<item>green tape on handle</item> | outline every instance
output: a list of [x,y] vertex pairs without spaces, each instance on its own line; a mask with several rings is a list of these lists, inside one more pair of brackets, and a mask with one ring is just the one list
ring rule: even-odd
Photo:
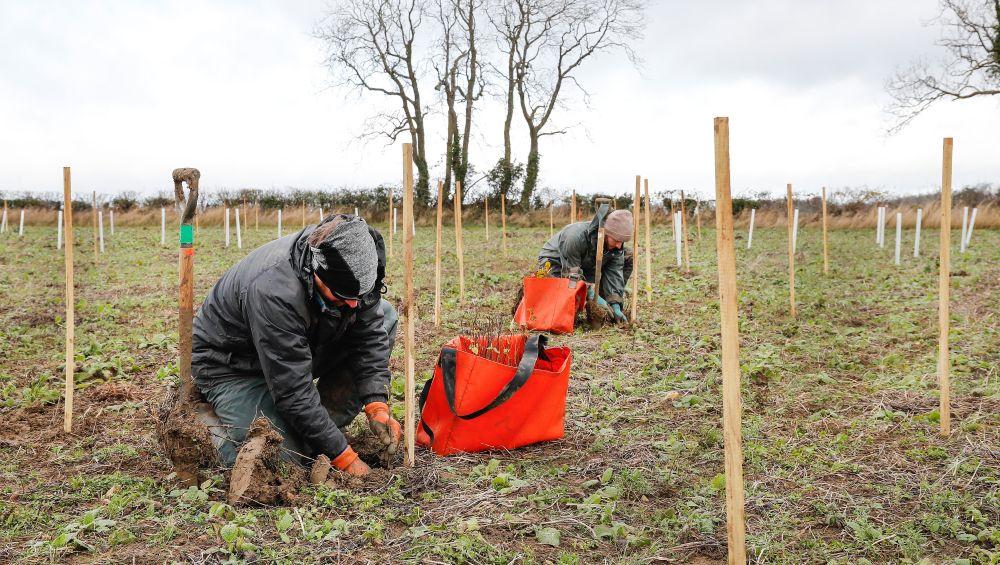
[[189,224],[183,224],[180,226],[179,237],[179,241],[180,245],[193,245],[194,233],[193,226]]

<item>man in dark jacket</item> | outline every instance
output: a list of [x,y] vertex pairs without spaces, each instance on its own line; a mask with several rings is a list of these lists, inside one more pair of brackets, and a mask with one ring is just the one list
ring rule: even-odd
[[253,419],[264,415],[284,437],[284,455],[293,461],[303,456],[327,455],[336,467],[353,474],[365,475],[370,470],[349,445],[342,431],[364,409],[371,427],[391,454],[397,449],[402,434],[387,405],[390,377],[388,364],[395,337],[397,313],[382,297],[386,253],[381,235],[355,215],[331,215],[321,222],[258,248],[226,272],[213,287],[195,317],[193,339],[193,372],[195,384],[213,407],[228,437],[217,444],[223,464],[232,465]]
[[590,284],[591,297],[593,299],[599,227],[605,227],[605,241],[599,243],[603,246],[601,287],[596,294],[596,302],[611,312],[616,322],[627,322],[622,308],[626,287],[632,271],[632,255],[623,244],[631,240],[633,231],[633,218],[629,210],[619,210],[609,213],[607,204],[602,204],[590,222],[578,222],[570,224],[551,237],[543,246],[538,257],[539,270],[546,269],[549,276],[584,279]]

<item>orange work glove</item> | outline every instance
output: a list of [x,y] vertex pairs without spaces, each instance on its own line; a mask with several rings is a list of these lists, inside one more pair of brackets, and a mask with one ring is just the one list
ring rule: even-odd
[[364,476],[370,474],[370,468],[365,462],[361,460],[356,452],[349,446],[343,452],[334,459],[331,463],[334,467],[351,475],[358,476]]
[[370,428],[374,434],[378,437],[386,448],[387,453],[391,455],[396,453],[402,438],[402,430],[400,424],[395,420],[391,416],[388,405],[384,402],[373,402],[366,405],[364,409],[369,422]]

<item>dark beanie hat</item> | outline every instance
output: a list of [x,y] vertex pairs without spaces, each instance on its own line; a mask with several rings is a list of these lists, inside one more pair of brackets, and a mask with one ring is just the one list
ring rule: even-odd
[[315,273],[336,296],[346,299],[357,299],[371,291],[374,287],[376,281],[378,258],[375,243],[364,220],[352,215],[341,215],[329,218],[317,227],[317,231],[322,230],[327,222],[338,221],[332,229],[327,229],[324,237],[319,242],[310,237],[310,249],[313,255],[312,266]]

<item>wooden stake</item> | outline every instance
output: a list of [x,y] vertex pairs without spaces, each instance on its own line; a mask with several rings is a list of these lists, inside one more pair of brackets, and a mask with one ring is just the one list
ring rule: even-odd
[[645,244],[646,250],[645,254],[646,272],[646,286],[647,302],[652,303],[652,272],[651,268],[652,258],[651,233],[651,215],[649,187],[648,178],[644,180],[645,204]]
[[488,196],[484,200],[484,221],[486,233],[486,240],[488,241],[490,240],[489,221],[489,215]]
[[696,200],[696,207],[694,212],[696,221],[697,237],[700,242],[702,236],[701,229],[700,203],[700,201]]
[[255,232],[260,230],[259,229],[259,207],[260,209],[259,201],[257,201],[254,206],[255,212]]
[[689,249],[688,234],[686,226],[686,208],[684,191],[682,189],[681,194],[681,226],[683,243],[685,267],[685,272],[690,273],[690,264]]
[[[166,245],[165,215],[165,208],[161,206],[161,246]],[[227,247],[228,245],[228,216],[227,217]],[[228,208],[226,213],[228,214]]]
[[92,196],[92,210],[93,242],[95,262],[99,261],[99,249],[98,218],[98,214],[96,198],[96,191],[93,191]]
[[506,229],[505,195],[501,193],[501,208],[502,230],[502,246],[503,252],[505,259],[507,256]]
[[553,205],[551,201],[549,205],[550,227],[550,236],[551,238],[554,234],[554,216]]
[[389,234],[389,258],[394,257],[393,248],[395,221],[395,217],[394,215],[395,209],[393,205],[393,193],[391,187],[388,191],[387,222],[387,230]]
[[896,228],[895,251],[895,264],[900,265],[901,246],[902,226],[902,214],[898,211],[896,214]]
[[573,223],[577,221],[577,202],[576,193],[573,189],[571,203],[570,223]]
[[[173,170],[172,177],[175,187],[175,200],[180,211],[178,232],[179,254],[178,317],[179,372],[182,388],[182,399],[188,402],[196,400],[199,395],[192,378],[192,335],[194,307],[194,235],[192,223],[197,213],[200,172],[192,168],[181,168]],[[188,188],[188,198],[184,198],[183,186],[186,181]]]
[[442,242],[443,206],[443,182],[439,180],[438,185],[438,190],[436,224],[435,265],[435,284],[434,307],[434,321],[435,327],[440,327],[441,323],[441,264]]
[[743,458],[741,443],[741,407],[738,320],[736,276],[729,159],[728,117],[715,118],[716,225],[721,319],[722,371],[723,379],[723,412],[728,560],[729,565],[742,565],[746,564],[744,503]]
[[795,273],[794,260],[794,244],[793,205],[792,186],[789,182],[787,185],[787,197],[788,249],[789,271],[789,285],[790,313],[793,318],[796,317],[795,292],[795,286],[794,277]]
[[946,436],[950,434],[950,361],[949,357],[950,303],[950,243],[952,172],[953,138],[944,138],[943,147],[943,158],[941,204],[939,294],[939,327],[938,372],[940,395],[939,411],[940,417],[940,434]]
[[413,274],[414,266],[413,231],[405,228],[411,226],[414,220],[413,195],[412,146],[408,143],[403,143],[403,240],[405,260],[405,286],[406,300],[404,304],[405,330],[405,377],[404,400],[404,429],[406,449],[404,456],[404,466],[413,467],[415,462],[415,408],[414,401],[415,393],[414,357],[415,353],[414,338],[415,325],[414,318],[414,291]]
[[302,227],[304,230],[306,223],[306,206],[304,200],[301,205],[301,221]]
[[595,261],[595,281],[594,285],[595,291],[595,296],[600,296],[603,262],[603,257],[605,241],[605,229],[603,225],[599,225],[599,229]]
[[456,237],[456,254],[458,259],[459,271],[460,295],[460,304],[465,304],[464,255],[462,241],[462,189],[460,181],[456,181],[455,185],[454,208],[454,221]]
[[633,243],[632,247],[633,255],[633,261],[631,277],[632,281],[631,312],[631,323],[637,322],[638,289],[639,241],[639,229],[641,214],[641,175],[635,175],[635,187],[633,205]]
[[827,234],[828,226],[827,211],[826,192],[826,188],[822,186],[821,196],[822,218],[822,229],[823,231],[822,235],[823,247],[823,270],[824,274],[828,274],[828,238]]
[[64,183],[64,215],[65,225],[64,229],[65,237],[65,291],[66,313],[65,319],[66,329],[65,357],[64,422],[64,433],[72,432],[75,360],[74,351],[75,302],[74,295],[73,256],[73,227],[70,167],[63,167]]

